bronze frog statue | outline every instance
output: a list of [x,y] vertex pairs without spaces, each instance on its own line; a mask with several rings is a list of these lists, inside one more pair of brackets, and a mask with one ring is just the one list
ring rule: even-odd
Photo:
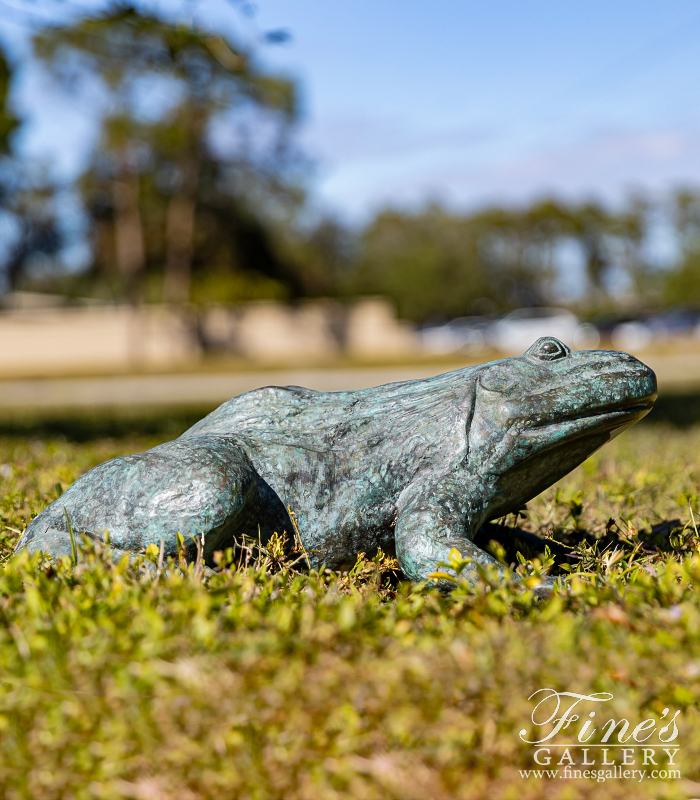
[[71,552],[68,519],[74,531],[102,540],[107,530],[116,556],[163,542],[165,556],[176,555],[178,531],[192,549],[195,537],[204,537],[204,561],[211,565],[215,551],[234,546],[243,534],[266,541],[274,531],[295,536],[292,513],[311,566],[343,567],[361,552],[394,552],[404,573],[412,580],[424,580],[448,559],[452,547],[473,562],[464,574],[476,575],[475,565],[500,564],[471,541],[481,524],[514,511],[576,467],[601,446],[649,412],[657,395],[656,378],[651,369],[629,354],[601,350],[574,352],[552,336],[539,339],[522,355],[414,381],[395,383],[358,391],[320,392],[297,387],[266,387],[232,398],[176,439],[140,454],[118,457],[89,470],[29,524],[17,546],[61,556]]

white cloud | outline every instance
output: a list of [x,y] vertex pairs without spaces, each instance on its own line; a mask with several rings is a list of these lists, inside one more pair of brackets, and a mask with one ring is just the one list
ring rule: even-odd
[[[644,130],[611,129],[594,131],[571,143],[528,148],[515,146],[505,153],[503,147],[491,148],[487,140],[465,139],[464,146],[458,147],[459,135],[444,135],[445,146],[435,143],[441,140],[416,137],[408,148],[405,140],[390,148],[391,142],[358,149],[352,157],[338,158],[322,182],[322,195],[336,206],[356,216],[382,205],[419,203],[431,197],[440,197],[455,204],[472,206],[488,202],[517,202],[548,194],[570,197],[599,197],[616,200],[633,188],[664,190],[674,185],[700,183],[700,128],[667,129],[660,128]],[[385,156],[378,156],[383,145]]]

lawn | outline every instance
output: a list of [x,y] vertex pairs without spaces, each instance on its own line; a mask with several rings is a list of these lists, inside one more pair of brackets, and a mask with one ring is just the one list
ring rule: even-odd
[[[204,577],[195,564],[173,563],[159,571],[156,553],[147,553],[140,564],[112,563],[104,552],[84,547],[78,566],[8,554],[26,522],[86,469],[114,455],[142,450],[160,441],[157,434],[74,442],[58,436],[0,439],[0,555],[7,556],[0,567],[0,796],[8,798],[254,798],[275,800],[497,798],[700,798],[700,595],[700,544],[689,513],[700,510],[700,429],[647,424],[624,434],[519,513],[490,528],[485,539],[500,538],[508,562],[521,550],[523,584],[486,575],[476,588],[460,583],[448,598],[428,587],[403,583],[393,561],[381,557],[361,560],[350,574],[307,572],[275,546],[250,553],[248,563]],[[592,709],[599,719],[585,755],[581,747],[550,746],[551,777],[528,775],[537,748],[521,739],[541,739],[552,726],[533,726],[534,692],[546,688],[583,694],[610,693],[602,702],[581,701],[579,717],[548,742],[573,742]],[[525,533],[540,535],[559,556],[550,571],[573,578],[549,600],[538,601],[532,592],[541,564],[530,560],[539,549]],[[565,766],[596,771],[594,777],[565,777]],[[660,781],[650,774],[655,767],[681,773]],[[604,725],[610,719],[620,723],[604,742]],[[623,769],[635,770],[635,777],[620,777]]]

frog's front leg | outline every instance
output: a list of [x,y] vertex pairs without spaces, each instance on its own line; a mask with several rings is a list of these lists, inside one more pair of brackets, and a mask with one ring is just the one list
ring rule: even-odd
[[451,549],[456,548],[463,557],[472,560],[463,573],[471,582],[478,578],[477,565],[493,566],[503,575],[504,567],[493,557],[475,545],[471,540],[476,528],[481,524],[481,504],[469,497],[463,481],[458,480],[453,476],[445,476],[436,480],[422,482],[417,480],[403,491],[398,502],[398,513],[395,534],[396,553],[402,570],[412,581],[426,580],[430,574],[436,571],[446,571],[437,564],[448,562]]
[[[450,549],[456,548],[463,557],[472,560],[462,573],[473,584],[478,578],[478,566],[493,566],[501,576],[505,575],[506,570],[497,560],[473,543],[471,539],[477,529],[482,522],[483,510],[479,501],[469,497],[464,480],[459,480],[452,476],[446,476],[437,480],[422,482],[418,480],[402,492],[398,504],[398,515],[395,533],[396,552],[402,571],[413,581],[426,580],[431,573],[438,571],[453,572],[437,564],[449,562]],[[555,582],[550,578],[546,578],[534,591],[539,596],[548,596]]]

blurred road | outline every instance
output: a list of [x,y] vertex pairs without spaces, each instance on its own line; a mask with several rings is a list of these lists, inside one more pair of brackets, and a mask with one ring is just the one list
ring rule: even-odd
[[439,367],[422,366],[418,367],[385,367],[330,369],[295,369],[280,371],[253,371],[249,372],[114,376],[110,377],[26,379],[0,381],[0,409],[107,408],[130,406],[167,405],[218,404],[236,395],[259,387],[273,385],[296,385],[318,390],[333,391],[364,388],[385,383],[427,377],[441,372]]
[[[216,405],[236,395],[262,386],[275,385],[296,385],[318,390],[335,391],[364,388],[390,382],[423,378],[449,370],[445,365],[406,366],[323,369],[318,368],[221,373],[167,374],[68,378],[22,379],[0,381],[0,409],[10,410],[33,409],[93,409],[135,406],[159,406]],[[656,371],[661,392],[700,391],[700,354],[681,353],[666,355],[646,355],[641,358]]]

